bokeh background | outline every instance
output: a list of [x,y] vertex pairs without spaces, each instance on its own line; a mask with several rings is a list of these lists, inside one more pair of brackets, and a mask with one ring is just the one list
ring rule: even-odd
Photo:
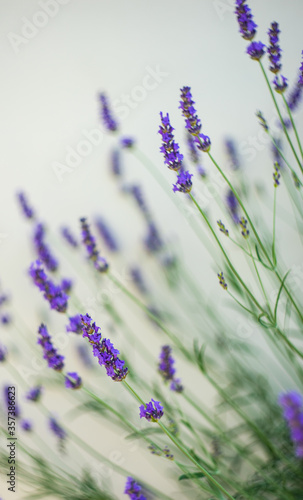
[[[41,312],[37,304],[43,300],[33,290],[26,273],[33,254],[29,240],[31,230],[22,217],[16,202],[16,191],[24,190],[56,241],[59,226],[67,223],[79,234],[78,217],[102,214],[110,222],[123,248],[124,260],[116,263],[117,272],[123,273],[126,264],[139,262],[148,267],[150,263],[143,250],[138,248],[137,241],[143,235],[143,224],[136,211],[122,195],[109,171],[110,153],[118,138],[106,134],[99,117],[98,93],[105,90],[120,122],[122,133],[135,138],[139,147],[171,183],[173,177],[166,170],[160,153],[159,112],[169,112],[178,142],[184,145],[184,128],[179,106],[179,88],[185,85],[190,85],[205,134],[211,136],[215,158],[224,163],[226,159],[223,142],[227,136],[236,139],[242,151],[242,166],[248,181],[270,186],[272,173],[266,162],[271,161],[269,148],[258,140],[259,127],[255,115],[256,109],[261,109],[271,122],[274,118],[273,108],[257,64],[245,54],[246,43],[239,35],[232,0],[184,0],[143,2],[139,0],[87,0],[53,1],[39,0],[0,0],[1,63],[1,152],[0,285],[13,296],[13,308],[31,328]],[[158,225],[169,241],[177,250],[210,296],[218,287],[211,259],[170,200],[140,163],[130,155],[124,159],[128,180],[142,184]],[[283,73],[292,85],[297,76],[303,45],[302,19],[303,7],[301,0],[250,0],[250,4],[258,26],[258,38],[266,43],[268,27],[274,19],[280,23],[283,56]],[[79,155],[74,167],[59,172],[71,151],[83,151],[81,144],[90,135],[99,137],[98,143]],[[280,234],[294,263],[300,261],[295,235],[287,230],[287,223]],[[65,273],[72,268],[67,255],[61,257]],[[134,322],[138,321],[136,314],[125,306],[125,313]],[[302,114],[297,113],[298,126],[302,125]],[[263,210],[264,219],[270,218],[270,211]],[[61,404],[54,395],[53,406]],[[211,170],[211,165],[205,160],[206,169]],[[122,491],[120,482],[116,491]],[[85,286],[85,269],[82,278]]]

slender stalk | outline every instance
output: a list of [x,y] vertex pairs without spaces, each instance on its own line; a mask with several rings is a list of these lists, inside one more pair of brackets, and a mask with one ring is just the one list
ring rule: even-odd
[[301,143],[297,130],[295,123],[293,119],[292,113],[290,109],[287,101],[283,93],[282,95],[283,101],[287,110],[288,114],[292,124],[293,129],[295,134],[302,159],[303,159],[303,151]]

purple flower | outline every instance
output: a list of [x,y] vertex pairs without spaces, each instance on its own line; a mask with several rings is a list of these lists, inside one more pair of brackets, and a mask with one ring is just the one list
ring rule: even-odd
[[199,136],[202,127],[201,122],[196,113],[194,106],[195,102],[192,99],[191,91],[190,87],[185,86],[181,89],[181,99],[179,108],[182,110],[182,114],[185,118],[186,128],[192,136]]
[[192,135],[188,132],[187,135],[187,142],[192,162],[195,164],[199,175],[202,177],[206,177],[206,172],[204,168],[201,164],[201,160],[198,151],[197,145]]
[[56,350],[53,346],[51,338],[49,334],[45,325],[41,324],[38,330],[39,337],[37,343],[42,346],[43,352],[43,358],[48,361],[48,366],[56,371],[61,371],[64,366],[64,356],[59,355]]
[[227,191],[226,200],[227,206],[235,223],[237,224],[239,222],[239,218],[238,211],[239,205],[237,199],[234,194],[232,190],[231,189]]
[[197,148],[202,151],[206,153],[209,152],[209,151],[211,147],[211,141],[209,137],[203,134],[200,134],[199,137],[196,138]]
[[66,331],[68,332],[72,332],[78,334],[82,334],[82,326],[81,315],[79,314],[76,315],[71,317],[69,317],[69,323],[70,324],[66,325]]
[[3,325],[6,325],[10,323],[11,321],[11,316],[7,313],[1,315],[0,320]]
[[249,230],[247,228],[247,223],[248,221],[243,217],[241,217],[239,221],[239,224],[241,227],[242,228],[241,233],[244,238],[247,239],[249,235]]
[[124,493],[128,495],[131,500],[147,500],[147,497],[142,494],[142,488],[133,478],[129,476],[127,479],[125,487]]
[[46,268],[50,271],[55,271],[58,267],[58,262],[56,258],[52,254],[50,249],[45,242],[45,230],[44,226],[40,223],[35,226],[34,235],[34,242],[36,251],[39,259],[45,264]]
[[98,230],[107,248],[113,252],[117,252],[119,250],[119,246],[116,239],[113,234],[110,228],[102,217],[99,216],[96,220],[95,223]]
[[45,272],[41,262],[38,260],[30,265],[29,273],[33,280],[35,285],[44,293],[44,298],[50,303],[51,309],[55,309],[59,312],[65,312],[67,308],[68,302],[68,296],[64,292],[61,287],[54,284],[47,276]]
[[125,137],[120,139],[120,144],[122,148],[130,148],[134,146],[135,140],[133,138],[127,137]]
[[140,418],[145,418],[149,421],[156,422],[162,417],[164,413],[163,411],[163,407],[160,402],[156,401],[152,398],[151,401],[145,405],[141,405],[139,409],[140,409]]
[[246,50],[251,59],[256,60],[260,60],[263,55],[264,55],[266,46],[261,42],[252,42],[247,48],[247,50]]
[[17,195],[18,198],[22,209],[24,214],[26,218],[33,219],[35,215],[33,210],[28,203],[28,201],[24,192],[19,192]]
[[288,96],[287,101],[290,110],[294,112],[297,108],[300,102],[302,97],[303,79],[302,80],[302,84],[296,83],[295,87],[291,90]]
[[284,93],[288,86],[287,79],[282,75],[278,76],[278,74],[273,81],[274,87],[276,92],[281,94]]
[[60,285],[61,289],[64,293],[69,294],[71,292],[73,284],[73,282],[72,280],[67,278],[63,278]]
[[150,218],[149,211],[144,198],[141,186],[135,184],[130,186],[129,191],[132,195],[137,203],[138,206],[141,211],[146,218],[148,219]]
[[31,421],[30,421],[26,419],[22,419],[20,423],[21,423],[21,427],[24,431],[28,432],[32,431],[32,425]]
[[7,351],[6,347],[0,344],[0,362],[4,362],[6,359]]
[[66,376],[65,377],[65,387],[68,388],[73,389],[77,389],[81,387],[82,383],[82,381],[79,375],[75,372],[68,372]]
[[162,137],[162,145],[160,150],[163,154],[165,159],[164,162],[170,170],[178,171],[181,167],[183,158],[183,155],[179,153],[179,146],[174,140],[173,132],[174,128],[171,126],[168,113],[165,118],[161,111],[160,115],[161,119],[161,125],[159,131]]
[[283,410],[283,415],[287,422],[288,426],[290,430],[291,438],[295,446],[296,456],[299,458],[303,458],[303,399],[302,395],[294,391],[289,392],[281,395],[278,401]]
[[114,175],[118,177],[122,175],[121,166],[121,157],[120,152],[118,149],[114,149],[111,154],[111,170]]
[[96,244],[95,239],[91,233],[90,228],[87,222],[86,223],[86,218],[80,218],[82,233],[82,241],[87,251],[88,255],[88,259],[92,261],[96,270],[102,273],[108,271],[108,264],[105,259],[101,257],[97,248]]
[[225,147],[230,160],[231,164],[233,170],[238,170],[240,167],[240,163],[235,143],[231,138],[227,138],[225,141]]
[[271,23],[271,27],[268,32],[269,38],[269,46],[267,50],[269,55],[269,59],[271,63],[269,70],[273,73],[277,74],[280,70],[282,66],[280,62],[281,56],[281,50],[279,44],[279,35],[280,31],[277,22]]
[[192,175],[187,171],[180,171],[180,172],[177,178],[176,184],[173,185],[173,190],[174,192],[179,191],[184,193],[188,193],[190,192],[192,187],[192,183],[191,179]]
[[42,392],[42,387],[40,386],[36,386],[29,390],[26,395],[26,399],[32,401],[36,402],[40,399]]
[[65,430],[61,427],[57,420],[56,420],[53,416],[49,418],[49,426],[51,430],[60,440],[64,440],[66,438],[66,434]]
[[154,222],[151,220],[148,224],[147,231],[147,235],[144,239],[144,244],[148,252],[152,253],[156,253],[161,250],[163,246],[163,242],[161,238],[158,230]]
[[77,241],[73,234],[71,232],[69,228],[65,226],[61,228],[61,233],[64,238],[69,244],[71,246],[75,248],[76,248],[79,246]]
[[136,266],[134,266],[130,268],[130,274],[133,281],[139,291],[143,294],[147,294],[148,292],[148,290],[145,282],[140,268]]
[[159,359],[158,369],[165,382],[171,381],[170,389],[176,392],[183,392],[183,387],[180,382],[180,379],[175,379],[175,370],[174,366],[175,361],[171,355],[172,350],[170,346],[166,345],[162,347]]
[[101,104],[101,117],[103,121],[104,126],[110,131],[115,131],[118,129],[118,125],[112,114],[108,104],[108,101],[106,96],[105,93],[101,93],[100,92],[99,97]]
[[245,40],[252,40],[256,33],[257,24],[253,21],[253,17],[251,13],[251,10],[244,0],[236,0],[236,8],[235,13],[236,13],[240,29],[240,33]]
[[92,320],[90,316],[87,314],[85,315],[81,315],[83,335],[83,337],[88,339],[93,349],[93,355],[98,358],[99,366],[105,366],[107,374],[110,377],[115,381],[121,381],[128,375],[128,369],[125,365],[125,362],[118,357],[119,352],[108,339],[102,337],[101,330]]

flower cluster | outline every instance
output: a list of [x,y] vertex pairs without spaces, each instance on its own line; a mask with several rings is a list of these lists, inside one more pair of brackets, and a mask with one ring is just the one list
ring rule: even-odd
[[107,224],[103,218],[99,216],[95,221],[96,226],[104,242],[110,251],[114,252],[118,252],[119,248],[118,244],[112,232]]
[[42,392],[42,388],[41,386],[38,386],[34,387],[27,392],[26,397],[27,400],[36,402],[40,399]]
[[280,180],[279,180],[281,176],[280,171],[280,166],[278,162],[275,162],[274,165],[274,171],[273,175],[274,183],[274,187],[276,187],[280,184]]
[[44,263],[46,267],[49,271],[53,271],[57,270],[58,266],[58,262],[56,258],[52,254],[50,249],[45,241],[45,229],[42,223],[38,223],[35,228],[34,233],[34,243],[37,254],[39,259]]
[[276,76],[273,81],[274,87],[276,92],[281,94],[284,93],[288,86],[287,79],[287,78],[282,75],[276,75]]
[[148,293],[148,289],[145,282],[140,268],[136,266],[134,266],[130,268],[130,275],[133,281],[137,288],[142,294],[146,294]]
[[128,137],[124,137],[120,139],[120,144],[122,148],[132,148],[134,146],[135,140],[132,138]]
[[118,149],[114,149],[111,154],[111,170],[112,174],[118,177],[119,177],[122,175],[121,164],[121,157],[120,152]]
[[148,447],[148,448],[151,452],[153,455],[162,456],[170,460],[173,460],[174,458],[174,457],[169,448],[166,446],[162,449],[157,448],[155,445],[151,444]]
[[247,48],[247,53],[251,58],[251,59],[259,61],[261,59],[265,52],[266,46],[261,42],[252,42]]
[[230,160],[232,169],[237,171],[240,167],[240,162],[237,151],[235,143],[231,138],[227,138],[225,141],[225,147]]
[[219,273],[217,275],[219,279],[219,283],[225,291],[226,289],[227,291],[228,286],[226,282],[225,283],[225,279],[223,273],[223,272]]
[[26,197],[25,193],[21,192],[20,191],[17,195],[19,201],[23,212],[26,218],[31,219],[32,219],[35,217],[34,210],[30,206]]
[[22,419],[20,423],[22,429],[27,432],[31,432],[33,428],[31,421],[30,421],[27,419]]
[[178,171],[182,167],[183,155],[179,153],[179,146],[174,140],[173,132],[174,128],[171,126],[169,117],[168,113],[164,118],[162,111],[160,114],[161,120],[161,124],[159,130],[160,135],[162,136],[162,145],[160,149],[164,156],[164,162],[170,170]]
[[163,246],[163,242],[161,238],[158,230],[154,222],[150,221],[148,224],[147,229],[147,234],[144,239],[144,244],[147,251],[151,253],[155,253],[161,250]]
[[65,430],[61,427],[57,420],[53,416],[49,418],[49,426],[53,433],[62,441],[66,438],[66,434]]
[[247,228],[247,223],[248,221],[243,217],[241,217],[239,221],[239,224],[241,227],[242,228],[241,233],[244,238],[248,238],[249,234],[249,230]]
[[107,98],[105,94],[104,93],[100,93],[99,97],[101,104],[101,117],[106,128],[110,131],[116,131],[118,127],[118,125],[113,116],[109,107]]
[[72,332],[77,334],[81,334],[82,332],[82,326],[81,315],[79,314],[76,315],[71,317],[69,317],[69,323],[70,324],[66,325],[66,331],[68,332]]
[[88,339],[93,348],[93,353],[95,357],[97,357],[100,365],[105,367],[107,374],[110,377],[115,381],[122,381],[128,375],[128,369],[125,365],[125,362],[118,357],[119,352],[108,339],[102,337],[100,329],[92,320],[90,316],[88,314],[84,315],[81,315],[83,335],[83,337]]
[[196,113],[194,106],[194,102],[192,98],[191,91],[190,87],[185,86],[181,90],[181,99],[179,108],[182,110],[182,113],[185,118],[185,126],[189,133],[193,136],[198,148],[204,152],[208,152],[210,150],[211,142],[209,137],[201,133],[201,129],[202,127],[201,122]]
[[128,495],[131,500],[147,500],[147,497],[142,494],[142,488],[133,478],[129,476],[127,479],[125,487],[124,493]]
[[174,192],[179,191],[184,193],[188,193],[190,192],[192,187],[192,184],[191,177],[194,176],[187,171],[180,171],[179,175],[178,173],[176,184],[173,185],[173,190]]
[[108,271],[108,264],[106,260],[100,256],[99,252],[97,248],[95,239],[91,233],[90,228],[87,222],[86,223],[86,218],[81,218],[80,220],[82,232],[82,241],[87,251],[88,255],[88,259],[92,261],[96,270],[102,273]]
[[235,13],[236,13],[240,29],[240,33],[245,40],[251,40],[255,37],[257,25],[253,20],[253,16],[252,16],[250,7],[246,4],[246,0],[236,0],[236,8]]
[[72,389],[76,389],[80,388],[82,384],[82,380],[80,376],[75,372],[68,372],[66,376],[65,377],[65,387],[68,388]]
[[217,222],[219,229],[225,236],[229,236],[229,232],[226,228],[222,221],[220,220],[217,221]]
[[140,409],[140,418],[145,418],[149,421],[156,422],[162,417],[164,413],[163,411],[163,407],[160,402],[156,401],[152,398],[151,401],[145,405],[141,405],[139,409]]
[[303,399],[302,395],[294,391],[292,391],[281,395],[279,399],[279,403],[283,410],[284,417],[288,424],[291,433],[291,437],[296,449],[296,456],[303,459]]
[[272,73],[277,74],[280,70],[282,66],[280,61],[281,57],[281,50],[279,44],[279,35],[280,31],[277,22],[272,22],[271,27],[268,32],[269,38],[269,46],[267,50],[269,55],[269,59],[271,63],[269,69]]
[[180,382],[180,379],[176,379],[174,375],[176,370],[175,370],[174,366],[175,361],[171,355],[172,350],[170,346],[166,345],[162,347],[159,359],[158,369],[165,382],[171,381],[170,389],[176,392],[183,392],[183,387]]
[[226,200],[227,206],[230,212],[231,216],[233,220],[236,224],[239,222],[239,217],[238,213],[239,205],[238,201],[236,197],[231,189],[229,189],[226,196]]
[[59,355],[56,350],[53,346],[51,338],[49,334],[45,325],[41,324],[38,330],[38,333],[40,336],[37,343],[41,345],[44,353],[43,358],[47,360],[49,367],[54,369],[54,370],[59,372],[63,369],[64,365],[64,356]]
[[67,308],[68,302],[68,297],[63,290],[61,286],[55,285],[47,276],[42,265],[41,261],[38,260],[30,265],[29,273],[32,278],[35,285],[44,293],[44,297],[50,304],[51,309],[55,309],[59,312],[65,312]]
[[76,248],[78,247],[78,243],[76,239],[68,227],[65,226],[61,228],[61,233],[64,238],[69,244],[72,247]]

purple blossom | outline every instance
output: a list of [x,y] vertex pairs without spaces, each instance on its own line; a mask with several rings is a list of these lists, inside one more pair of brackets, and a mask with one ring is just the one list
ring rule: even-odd
[[131,500],[147,500],[147,497],[142,494],[142,488],[133,478],[129,476],[127,479],[125,487],[124,493],[128,495]]
[[49,426],[52,432],[62,441],[66,438],[66,434],[65,430],[61,427],[57,420],[53,416],[49,418]]
[[31,219],[32,219],[35,217],[34,210],[29,206],[27,198],[24,192],[19,192],[17,195],[21,207],[26,218]]
[[217,222],[219,229],[225,236],[229,236],[229,232],[226,228],[224,224],[221,220],[218,220]]
[[141,211],[146,218],[149,219],[150,217],[149,211],[144,198],[143,192],[141,186],[135,184],[130,186],[129,190],[132,195],[137,203],[138,206]]
[[0,320],[3,325],[7,325],[7,324],[11,323],[11,316],[7,313],[1,315]]
[[96,270],[102,273],[108,271],[108,264],[105,259],[106,258],[101,257],[97,248],[95,239],[92,234],[89,226],[87,222],[86,223],[86,218],[80,218],[82,233],[82,241],[87,251],[88,255],[88,259],[92,261]]
[[120,144],[122,148],[132,148],[135,142],[136,141],[132,138],[128,137],[125,137],[120,139]]
[[44,270],[42,263],[38,260],[30,265],[29,273],[32,278],[34,283],[40,290],[40,291],[44,292],[43,296],[50,304],[51,309],[55,309],[59,312],[65,312],[67,308],[68,302],[68,296],[64,292],[60,286],[54,284],[47,276]]
[[26,399],[32,401],[36,402],[40,399],[42,392],[42,387],[40,386],[36,386],[29,390],[26,395]]
[[61,228],[61,233],[64,238],[69,244],[72,247],[76,248],[79,246],[77,241],[73,234],[71,233],[70,229],[66,226],[65,226]]
[[269,55],[269,59],[271,63],[269,69],[272,73],[277,74],[280,70],[282,66],[280,62],[281,56],[281,50],[279,44],[279,35],[280,31],[277,22],[271,23],[271,27],[268,32],[269,38],[269,46],[267,50]]
[[239,222],[239,218],[238,211],[239,205],[238,201],[233,192],[231,189],[229,189],[226,196],[226,200],[227,206],[235,223],[237,224]]
[[261,42],[252,42],[247,48],[247,54],[254,60],[260,60],[262,57],[264,55],[266,46]]
[[163,242],[161,238],[158,230],[154,222],[150,221],[148,224],[147,229],[147,234],[145,238],[144,239],[144,244],[148,252],[152,253],[156,253],[161,250],[163,246]]
[[294,391],[290,391],[290,392],[283,394],[279,397],[279,404],[282,408],[284,417],[287,422],[290,432],[291,438],[293,442],[295,447],[296,455],[299,458],[303,458],[303,399],[302,395]]
[[71,292],[73,284],[73,282],[72,280],[67,278],[63,278],[60,285],[61,289],[64,293],[69,294]]
[[68,332],[72,332],[78,334],[82,334],[82,326],[81,315],[79,314],[74,315],[76,316],[69,317],[69,323],[70,324],[66,325],[66,331]]
[[68,388],[73,389],[77,389],[81,387],[82,383],[82,381],[79,375],[75,372],[68,372],[66,376],[65,377],[65,387]]
[[236,8],[235,13],[236,13],[240,29],[240,33],[245,40],[251,40],[255,37],[257,25],[253,20],[253,16],[252,16],[250,7],[247,5],[245,0],[236,0]]
[[234,139],[228,138],[225,141],[225,146],[228,156],[230,160],[231,164],[233,170],[238,170],[240,167],[240,163]]
[[120,152],[118,149],[114,149],[111,154],[111,170],[114,175],[118,177],[122,175],[121,166],[121,157]]
[[0,362],[4,362],[6,359],[7,354],[7,350],[6,347],[0,344]]
[[211,141],[209,137],[203,134],[200,134],[199,137],[196,138],[197,148],[202,151],[206,153],[209,152],[209,151],[211,147]]
[[177,178],[176,184],[173,185],[173,190],[174,192],[179,191],[184,193],[188,193],[190,192],[192,187],[192,183],[191,179],[192,175],[187,171],[180,171]]
[[148,292],[148,290],[145,282],[140,268],[136,266],[134,266],[130,268],[130,274],[133,281],[139,291],[143,294],[147,294]]
[[31,421],[27,419],[22,419],[20,423],[21,424],[21,428],[25,431],[27,432],[31,432],[33,427]]
[[87,314],[85,315],[81,315],[83,335],[83,337],[88,339],[93,349],[93,355],[98,358],[99,366],[105,366],[107,374],[110,377],[115,381],[121,381],[128,375],[128,369],[125,365],[125,362],[118,357],[119,352],[108,339],[102,337],[100,328],[93,322],[90,316]]
[[112,231],[106,222],[104,218],[99,216],[95,221],[96,226],[107,248],[113,252],[117,252],[119,250],[119,246],[117,241],[112,232]]
[[183,388],[180,382],[180,379],[175,378],[175,370],[174,366],[175,361],[171,355],[172,350],[170,346],[166,345],[162,347],[159,359],[158,369],[165,382],[171,381],[170,389],[176,392],[182,392]]
[[35,226],[34,235],[34,243],[37,254],[39,259],[44,263],[46,267],[49,271],[53,271],[57,270],[58,266],[58,262],[56,258],[52,254],[50,249],[47,245],[45,241],[45,229],[43,224],[39,223]]
[[101,116],[104,126],[110,131],[115,131],[118,129],[118,125],[112,114],[108,104],[108,100],[104,92],[99,94],[99,99],[101,103]]
[[201,122],[196,113],[194,106],[195,103],[192,98],[191,91],[190,87],[185,86],[181,89],[181,99],[179,108],[182,110],[182,114],[185,118],[186,128],[191,135],[195,136],[199,136],[202,128]]
[[173,132],[174,128],[171,126],[168,113],[165,118],[162,112],[160,113],[161,121],[161,125],[159,129],[159,132],[162,137],[162,145],[160,149],[164,156],[164,162],[170,170],[178,171],[182,165],[183,155],[179,153],[179,146],[174,140]]
[[59,355],[54,347],[50,336],[45,325],[41,324],[38,330],[39,337],[37,343],[42,346],[43,352],[43,358],[48,361],[48,366],[56,371],[61,371],[64,366],[64,356]]
[[164,413],[163,411],[163,407],[160,402],[156,401],[152,398],[151,401],[145,405],[141,405],[139,409],[140,409],[140,418],[145,418],[149,421],[156,422],[162,417]]
[[[297,108],[300,102],[302,97],[302,93],[303,85],[298,83],[296,83],[295,87],[291,90],[288,96],[287,101],[290,110],[294,112]],[[303,84],[303,79],[302,82]]]
[[288,86],[287,79],[282,75],[278,76],[278,74],[273,81],[274,88],[276,92],[281,94],[284,93]]

